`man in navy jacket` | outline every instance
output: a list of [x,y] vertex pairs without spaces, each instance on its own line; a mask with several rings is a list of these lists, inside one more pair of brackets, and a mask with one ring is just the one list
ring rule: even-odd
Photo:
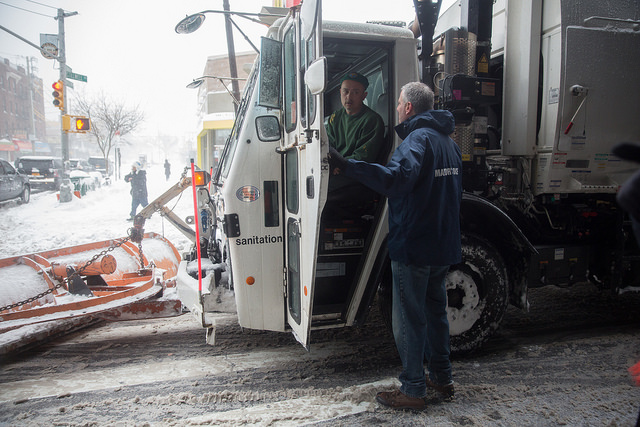
[[[462,163],[460,149],[448,135],[454,132],[455,124],[453,116],[449,111],[433,110],[434,95],[429,87],[421,83],[407,83],[402,89],[397,108],[399,125],[395,129],[402,141],[386,166],[343,158],[334,150],[330,148],[330,160],[333,170],[355,179],[388,197],[389,213],[389,228],[388,245],[393,275],[393,304],[392,319],[394,336],[404,369],[399,377],[401,384],[400,390],[378,393],[376,400],[386,406],[396,409],[423,409],[426,405],[426,387],[432,388],[448,397],[453,397],[454,391],[450,359],[449,330],[446,311],[446,290],[445,279],[449,266],[461,262],[461,248],[459,215],[462,192]],[[423,363],[426,359],[428,372],[426,378]]]

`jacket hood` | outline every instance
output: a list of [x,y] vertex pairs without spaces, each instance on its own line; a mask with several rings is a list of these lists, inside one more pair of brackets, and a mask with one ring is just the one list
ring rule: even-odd
[[405,139],[411,132],[417,129],[428,127],[447,135],[449,135],[455,131],[455,120],[451,112],[444,110],[431,110],[411,117],[395,127],[395,131],[401,139]]

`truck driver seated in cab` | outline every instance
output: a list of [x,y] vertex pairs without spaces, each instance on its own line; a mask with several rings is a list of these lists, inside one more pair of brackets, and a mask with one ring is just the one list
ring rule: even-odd
[[[336,111],[329,117],[326,129],[330,146],[334,147],[345,159],[354,159],[369,162],[376,162],[385,144],[385,131],[384,122],[381,116],[364,104],[367,94],[366,90],[369,84],[368,79],[364,76],[356,72],[350,72],[341,78],[340,97],[343,108]],[[327,204],[331,207],[344,206],[344,204],[355,205],[359,203],[374,200],[375,194],[370,189],[354,180],[346,177],[338,171],[331,171],[329,182]]]

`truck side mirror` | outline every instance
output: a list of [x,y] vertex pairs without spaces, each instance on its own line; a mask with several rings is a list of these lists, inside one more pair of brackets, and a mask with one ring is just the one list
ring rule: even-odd
[[301,21],[302,29],[301,31],[302,39],[306,41],[311,38],[315,31],[316,25],[318,25],[318,19],[320,2],[316,0],[306,0],[302,3],[301,10]]
[[280,126],[277,117],[273,116],[258,116],[255,121],[256,127],[257,135],[260,140],[266,142],[278,141],[281,137]]
[[304,76],[305,83],[312,95],[317,95],[325,91],[326,85],[326,76],[327,60],[324,56],[317,59],[310,64],[307,69]]

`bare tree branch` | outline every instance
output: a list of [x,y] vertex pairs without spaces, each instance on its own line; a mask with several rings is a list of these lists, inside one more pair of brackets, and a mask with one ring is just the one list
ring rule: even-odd
[[102,153],[107,165],[107,173],[109,165],[108,159],[115,142],[116,137],[122,137],[135,131],[144,120],[144,114],[137,105],[131,108],[128,107],[122,102],[115,101],[102,93],[93,97],[79,96],[76,102],[76,107],[77,113],[91,118],[91,133],[95,138],[98,146]]

